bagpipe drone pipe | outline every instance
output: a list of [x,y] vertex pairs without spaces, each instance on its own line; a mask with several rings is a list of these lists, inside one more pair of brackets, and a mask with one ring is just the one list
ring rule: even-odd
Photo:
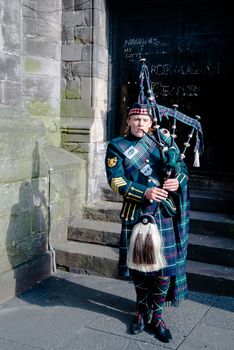
[[[153,121],[153,134],[155,137],[156,142],[161,151],[163,166],[165,173],[165,177],[168,178],[173,175],[178,152],[179,151],[181,160],[185,159],[187,150],[191,145],[191,140],[195,134],[196,140],[194,150],[194,158],[193,167],[200,167],[200,162],[199,160],[204,148],[203,143],[203,136],[202,127],[200,121],[200,116],[196,115],[193,118],[178,111],[178,104],[173,104],[171,108],[158,104],[153,90],[148,67],[145,62],[147,60],[143,57],[140,61],[142,65],[140,70],[139,81],[140,90],[138,98],[138,102],[147,104],[149,113]],[[180,147],[178,151],[178,144],[176,144],[175,140],[177,136],[177,129],[178,123],[176,122],[182,123],[188,127],[187,138]],[[165,118],[169,121],[171,126],[170,135],[170,144],[167,145],[163,142],[160,129],[161,128],[160,124]],[[146,135],[150,137],[150,133]]]

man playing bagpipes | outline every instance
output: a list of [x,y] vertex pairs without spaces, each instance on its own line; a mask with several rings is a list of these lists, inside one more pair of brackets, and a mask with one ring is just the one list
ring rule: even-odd
[[155,116],[149,104],[137,103],[130,109],[127,120],[127,129],[125,135],[113,139],[108,145],[106,155],[106,170],[108,181],[112,189],[123,196],[123,205],[120,215],[122,222],[119,250],[119,274],[123,277],[131,276],[134,283],[136,294],[136,315],[132,325],[132,333],[137,334],[143,331],[147,325],[161,342],[169,342],[172,337],[162,318],[162,312],[165,304],[176,306],[187,296],[186,265],[189,219],[188,178],[188,172],[179,150],[168,130],[159,128],[155,121]]

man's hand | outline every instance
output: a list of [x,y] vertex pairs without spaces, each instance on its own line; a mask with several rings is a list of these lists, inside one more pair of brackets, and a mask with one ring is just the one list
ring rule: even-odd
[[147,189],[144,195],[147,199],[151,201],[155,201],[160,202],[162,200],[167,198],[168,194],[169,193],[165,190],[161,188],[153,187]]
[[177,178],[172,178],[174,179],[167,179],[163,184],[163,189],[169,191],[173,192],[177,191],[179,187],[179,183]]

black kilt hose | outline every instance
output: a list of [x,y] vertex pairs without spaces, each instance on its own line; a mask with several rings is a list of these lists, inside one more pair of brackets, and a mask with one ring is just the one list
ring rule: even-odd
[[[155,276],[170,276],[170,285],[166,300],[172,305],[176,305],[187,296],[186,263],[187,247],[189,227],[189,207],[188,182],[187,169],[183,161],[178,157],[175,176],[179,182],[179,188],[175,193],[171,193],[170,196],[176,207],[176,214],[172,216],[165,210],[165,206],[162,202],[158,205],[155,203],[151,204],[144,196],[145,191],[150,187],[160,186],[160,152],[153,142],[146,135],[139,139],[131,135],[114,139],[109,144],[107,148],[106,159],[106,169],[108,181],[113,190],[123,195],[123,205],[120,215],[122,222],[122,226],[119,249],[119,275],[126,278],[130,275],[139,274]],[[163,247],[163,252],[167,262],[167,266],[161,270],[146,273],[128,269],[127,260],[130,239],[134,225],[138,222],[139,216],[143,213],[154,214],[155,220],[164,242]],[[150,172],[141,170],[150,166],[152,171],[150,176],[146,175]],[[162,134],[163,139],[166,145],[169,139]],[[130,157],[127,152],[131,153]]]

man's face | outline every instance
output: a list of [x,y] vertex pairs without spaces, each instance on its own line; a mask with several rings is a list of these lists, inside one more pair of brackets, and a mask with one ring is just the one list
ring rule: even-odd
[[128,126],[130,126],[130,128],[131,134],[135,136],[140,138],[143,137],[145,131],[147,133],[152,125],[152,122],[150,117],[146,115],[133,115],[129,117],[127,123],[128,121]]

